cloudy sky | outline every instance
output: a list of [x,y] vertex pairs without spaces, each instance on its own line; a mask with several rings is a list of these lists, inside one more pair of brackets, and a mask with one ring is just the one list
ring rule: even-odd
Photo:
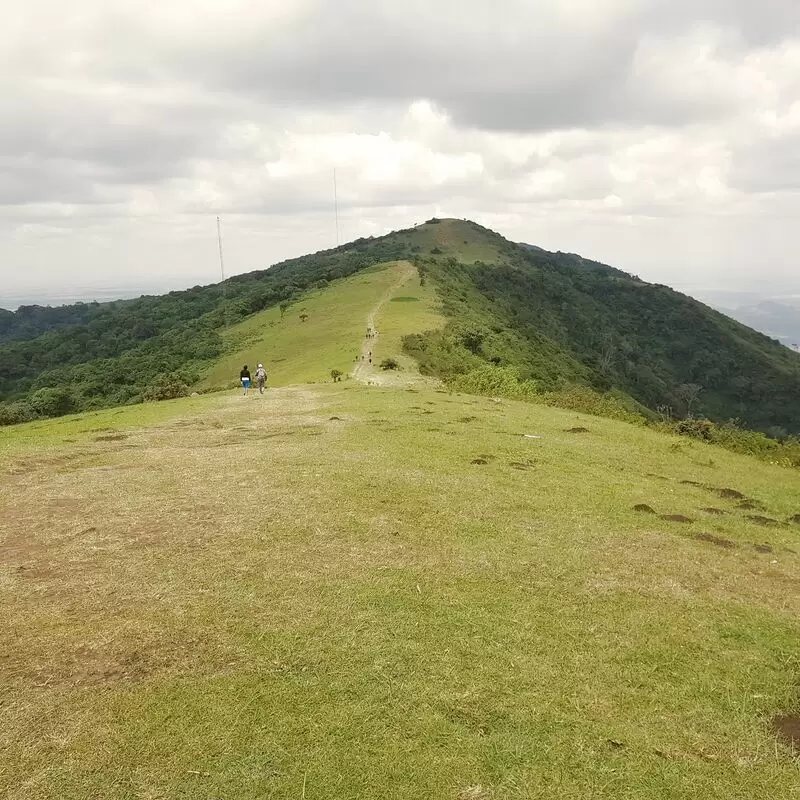
[[0,306],[11,297],[96,290],[177,288],[217,280],[216,215],[221,215],[228,272],[242,272],[336,244],[332,180],[336,168],[343,240],[409,226],[434,215],[472,218],[512,238],[605,261],[651,280],[683,287],[800,292],[796,236],[800,214],[800,2],[794,0],[344,0],[27,0],[5,7],[0,36]]

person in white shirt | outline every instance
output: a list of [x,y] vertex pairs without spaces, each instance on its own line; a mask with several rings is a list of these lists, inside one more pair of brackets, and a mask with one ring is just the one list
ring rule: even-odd
[[263,394],[267,378],[267,374],[263,365],[264,364],[259,363],[255,375],[260,394]]

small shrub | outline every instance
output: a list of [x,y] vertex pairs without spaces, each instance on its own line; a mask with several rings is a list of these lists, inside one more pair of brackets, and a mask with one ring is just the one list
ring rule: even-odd
[[8,403],[0,404],[0,426],[4,426],[18,424],[31,421],[37,418],[37,413],[28,403],[22,402]]
[[148,402],[160,401],[184,397],[189,395],[189,388],[179,377],[172,375],[167,376],[161,376],[152,384],[143,391],[141,396],[143,401]]
[[330,373],[333,382],[340,382],[343,375],[343,371],[336,369],[332,369]]
[[707,419],[693,418],[689,418],[675,422],[675,429],[679,434],[707,441],[711,441],[713,437],[712,435],[715,427],[713,423]]
[[68,414],[78,409],[76,399],[70,391],[64,388],[42,388],[33,393],[29,400],[30,406],[37,415],[44,417],[56,417]]
[[385,358],[380,364],[380,368],[383,370],[398,370],[400,367],[399,363],[393,358]]
[[448,383],[450,389],[459,392],[491,396],[501,396],[511,399],[530,400],[538,398],[537,386],[533,381],[520,379],[519,371],[512,367],[500,367],[485,365],[461,375],[455,376]]
[[642,424],[646,421],[643,415],[625,405],[621,399],[610,393],[601,393],[588,387],[579,385],[574,385],[558,390],[548,392],[542,395],[540,402],[547,405],[576,411],[596,416],[609,418],[636,424]]

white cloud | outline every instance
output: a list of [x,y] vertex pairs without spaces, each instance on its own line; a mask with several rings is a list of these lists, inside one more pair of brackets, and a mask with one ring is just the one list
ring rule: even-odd
[[45,285],[186,284],[215,279],[214,217],[224,216],[231,269],[246,270],[333,244],[332,171],[337,168],[343,231],[354,238],[408,225],[435,214],[472,217],[515,238],[595,257],[665,283],[695,278],[750,284],[795,282],[792,246],[800,185],[800,9],[794,0],[768,0],[756,7],[744,0],[546,0],[502,0],[489,6],[476,0],[341,2],[232,0],[228,3],[80,0],[70,4],[33,0],[10,10],[0,36],[0,290],[9,293]]

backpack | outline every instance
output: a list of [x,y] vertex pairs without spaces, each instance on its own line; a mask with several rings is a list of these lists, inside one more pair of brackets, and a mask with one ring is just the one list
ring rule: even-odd
[[256,376],[258,379],[262,379],[266,380],[267,376],[266,370],[262,367],[256,370]]

